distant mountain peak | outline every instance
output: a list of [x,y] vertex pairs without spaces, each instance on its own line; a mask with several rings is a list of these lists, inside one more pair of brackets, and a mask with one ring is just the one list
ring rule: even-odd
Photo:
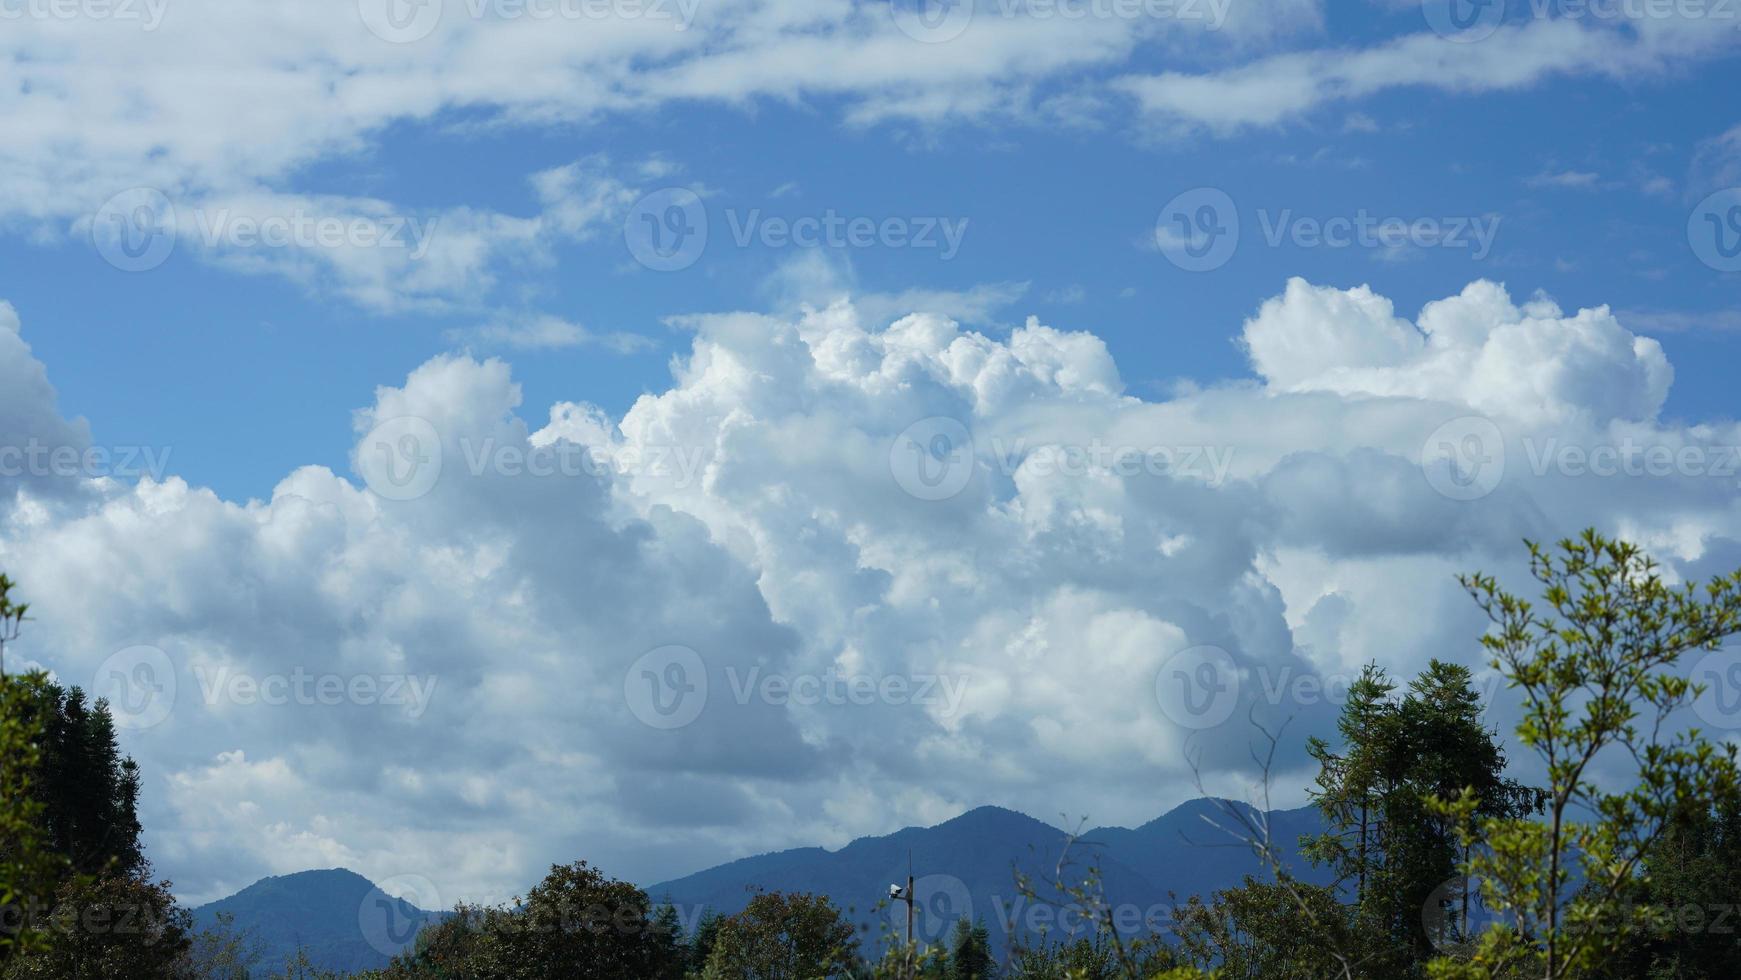
[[318,967],[343,973],[379,968],[414,935],[418,925],[442,918],[440,910],[423,910],[401,899],[392,899],[393,916],[409,930],[403,934],[383,928],[365,931],[366,914],[374,895],[385,894],[370,879],[345,867],[304,871],[262,878],[235,894],[192,910],[198,928],[211,928],[221,914],[233,915],[236,929],[251,934],[265,955],[255,967],[264,972],[278,969],[301,948]]
[[931,830],[959,827],[1005,826],[1018,826],[1028,828],[1042,828],[1062,832],[1050,824],[1021,812],[990,804],[976,807],[930,828],[919,828]]

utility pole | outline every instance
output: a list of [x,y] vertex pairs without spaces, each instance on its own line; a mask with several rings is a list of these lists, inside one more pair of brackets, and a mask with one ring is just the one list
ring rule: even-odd
[[911,855],[909,852],[909,875],[904,889],[898,884],[890,885],[890,895],[892,899],[906,903],[906,948],[903,958],[906,966],[905,973],[908,978],[916,977],[915,951],[913,944],[914,914],[914,889],[915,883],[912,871]]
[[914,939],[913,935],[914,923],[914,901],[913,897],[914,879],[910,868],[906,889],[907,901],[907,916],[906,931],[907,953],[909,964],[909,977],[914,976],[916,972],[916,965],[913,961],[914,951]]

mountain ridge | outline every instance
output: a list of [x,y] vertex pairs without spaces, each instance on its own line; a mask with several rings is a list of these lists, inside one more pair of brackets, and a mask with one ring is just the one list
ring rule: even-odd
[[[1296,839],[1321,827],[1314,808],[1261,812],[1244,803],[1203,798],[1187,801],[1134,828],[1101,826],[1076,834],[1020,811],[996,805],[981,805],[933,826],[907,826],[886,834],[858,837],[833,850],[811,845],[738,858],[645,888],[653,902],[674,904],[684,928],[692,928],[706,912],[730,914],[740,911],[756,891],[804,891],[828,896],[858,928],[867,947],[905,931],[905,907],[888,903],[888,886],[905,883],[910,866],[915,876],[916,939],[942,942],[959,917],[985,922],[1000,959],[1012,944],[1070,935],[1071,900],[1044,885],[1062,876],[1066,884],[1080,884],[1089,866],[1098,867],[1103,895],[1116,906],[1132,906],[1147,921],[1163,918],[1174,902],[1239,885],[1247,873],[1267,878],[1270,869],[1233,837],[1218,840],[1228,805],[1268,820],[1285,867],[1306,881],[1327,882],[1327,872],[1307,866],[1297,855]],[[236,930],[250,932],[265,953],[257,967],[275,970],[301,947],[317,967],[343,972],[378,968],[414,940],[416,930],[445,916],[388,895],[366,877],[342,867],[265,877],[233,895],[193,909],[196,928],[210,928],[222,913],[233,914]],[[1018,873],[1039,885],[1031,895],[1018,886]]]

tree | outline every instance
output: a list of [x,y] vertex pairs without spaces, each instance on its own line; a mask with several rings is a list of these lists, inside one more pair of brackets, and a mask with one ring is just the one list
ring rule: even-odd
[[[1345,747],[1337,753],[1323,739],[1311,739],[1308,750],[1321,764],[1313,797],[1327,825],[1324,833],[1302,839],[1302,854],[1337,871],[1337,890],[1352,882],[1356,926],[1366,944],[1357,965],[1368,975],[1400,976],[1420,973],[1435,950],[1423,927],[1423,906],[1447,900],[1438,891],[1468,855],[1452,821],[1430,807],[1429,800],[1471,790],[1481,817],[1523,816],[1539,805],[1539,794],[1503,777],[1506,761],[1495,732],[1481,722],[1481,703],[1467,668],[1434,659],[1399,698],[1393,696],[1396,686],[1381,668],[1368,664],[1352,686],[1338,725]],[[1466,916],[1466,908],[1443,910],[1452,919]]]
[[251,968],[263,957],[262,946],[249,930],[237,930],[233,913],[219,912],[212,926],[191,936],[188,949],[176,974],[188,980],[248,980]]
[[[1436,977],[1490,977],[1526,973],[1550,979],[1589,975],[1626,946],[1648,908],[1638,903],[1650,883],[1649,854],[1688,801],[1719,799],[1736,792],[1735,749],[1712,747],[1697,729],[1671,731],[1671,715],[1688,705],[1701,689],[1674,670],[1685,652],[1714,648],[1741,628],[1741,571],[1673,589],[1664,583],[1655,563],[1633,544],[1605,539],[1592,530],[1560,543],[1557,555],[1530,542],[1530,567],[1544,594],[1541,608],[1502,589],[1494,578],[1477,574],[1460,579],[1494,624],[1482,641],[1495,666],[1525,699],[1518,740],[1541,760],[1548,781],[1543,819],[1478,815],[1480,801],[1470,789],[1434,806],[1456,821],[1462,842],[1474,846],[1464,868],[1480,882],[1486,904],[1503,918],[1483,932],[1470,958],[1443,957],[1431,965]],[[1637,784],[1621,792],[1605,791],[1590,774],[1598,759],[1627,760]],[[1582,887],[1573,890],[1575,860]]]
[[965,917],[957,921],[952,938],[948,974],[951,980],[988,980],[995,975],[995,966],[990,949],[989,931],[981,922],[969,923]]
[[1254,980],[1313,980],[1344,975],[1344,962],[1368,959],[1365,948],[1373,937],[1362,935],[1356,927],[1353,907],[1342,904],[1332,889],[1290,880],[1284,875],[1269,883],[1247,875],[1242,886],[1215,893],[1208,902],[1195,895],[1176,911],[1174,925],[1179,950],[1191,964],[1220,978],[1250,978]]
[[379,975],[392,980],[411,980],[415,978],[459,978],[485,975],[485,966],[503,959],[496,940],[510,928],[498,921],[514,915],[505,909],[461,904],[448,916],[419,930],[411,948],[398,954]]
[[176,904],[168,883],[153,883],[138,877],[112,875],[97,880],[78,875],[61,886],[47,924],[49,940],[42,948],[14,958],[4,972],[6,980],[51,980],[88,977],[126,977],[141,980],[171,980],[180,976],[190,949],[191,914]]
[[582,860],[568,866],[553,866],[547,877],[529,893],[512,916],[487,916],[502,976],[533,978],[609,978],[629,976],[656,978],[679,976],[680,963],[669,957],[666,944],[657,938],[649,898],[632,884],[609,878]]
[[22,622],[26,620],[29,607],[29,603],[15,603],[11,597],[11,592],[18,584],[0,572],[0,677],[5,677],[4,645],[17,639]]
[[694,934],[690,939],[688,946],[685,965],[687,974],[699,975],[703,973],[716,941],[724,917],[712,909],[707,909],[702,913]]
[[[154,883],[142,849],[137,807],[141,779],[136,764],[120,753],[113,721],[103,700],[90,705],[79,688],[64,689],[39,673],[20,678],[0,677],[0,962],[6,977],[158,976],[187,975],[197,964],[189,958],[189,914],[175,905],[167,883]],[[29,606],[12,602],[13,581],[0,574],[0,644],[16,639]]]
[[1632,937],[1632,942],[1604,963],[1600,976],[1617,980],[1636,978],[1725,978],[1741,976],[1741,924],[1736,923],[1737,899],[1741,894],[1741,800],[1731,796],[1707,806],[1704,801],[1690,801],[1669,821],[1666,830],[1644,860],[1646,872],[1639,891],[1645,920]]
[[583,861],[556,867],[514,907],[462,906],[444,921],[421,931],[412,950],[400,954],[381,975],[393,978],[456,977],[489,977],[510,980],[646,978],[650,980],[678,980],[683,976],[684,954],[674,935],[667,932],[675,918],[654,915],[648,896],[630,883],[613,880]]
[[744,911],[722,920],[703,976],[709,980],[807,980],[848,975],[857,965],[858,942],[851,926],[827,897],[804,893],[763,892],[751,899]]
[[1140,941],[1131,948],[1119,950],[1106,932],[1071,940],[1020,947],[1013,951],[1009,965],[1008,980],[1206,980],[1206,975],[1189,966],[1179,966],[1170,948]]
[[75,872],[90,874],[144,875],[148,870],[141,843],[142,828],[137,813],[141,777],[135,761],[121,754],[112,717],[104,700],[88,705],[83,691],[50,683],[36,687],[38,696],[28,708],[42,718],[43,742],[33,791],[44,806],[43,819],[49,845],[69,860]]
[[1316,863],[1330,864],[1343,880],[1354,879],[1356,904],[1364,900],[1367,880],[1376,864],[1377,840],[1381,838],[1382,818],[1373,812],[1380,807],[1379,789],[1385,764],[1384,754],[1394,745],[1395,711],[1389,696],[1396,686],[1376,664],[1367,664],[1352,684],[1337,724],[1345,749],[1341,754],[1333,752],[1326,741],[1315,737],[1308,739],[1308,753],[1321,763],[1317,789],[1309,792],[1331,830],[1304,843],[1304,852]]
[[[0,968],[19,953],[41,948],[47,938],[41,921],[65,867],[65,861],[48,846],[42,827],[44,807],[33,791],[33,780],[40,762],[42,737],[42,717],[27,708],[38,700],[41,688],[47,685],[46,677],[40,673],[18,678],[0,676]],[[0,588],[0,603],[4,603],[4,590]]]

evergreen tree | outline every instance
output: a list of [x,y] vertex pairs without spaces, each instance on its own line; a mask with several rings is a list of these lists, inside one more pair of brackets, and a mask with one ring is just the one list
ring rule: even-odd
[[970,923],[965,917],[957,920],[952,937],[949,961],[949,980],[988,980],[995,975],[995,966],[990,949],[989,932],[982,922]]

